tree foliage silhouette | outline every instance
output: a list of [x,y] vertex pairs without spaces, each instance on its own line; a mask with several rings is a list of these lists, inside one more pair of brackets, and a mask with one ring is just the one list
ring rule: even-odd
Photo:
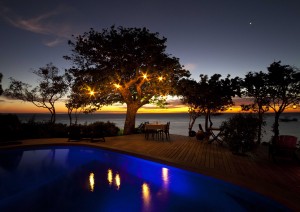
[[74,79],[74,85],[84,92],[88,91],[93,94],[88,103],[97,109],[104,105],[108,105],[114,103],[125,103],[127,106],[126,118],[124,126],[124,135],[134,133],[136,114],[139,108],[148,103],[161,103],[161,96],[176,94],[176,87],[177,83],[181,78],[190,76],[190,73],[181,66],[178,59],[166,53],[166,38],[160,38],[158,33],[151,33],[147,28],[128,28],[111,26],[113,27],[98,32],[93,29],[79,36],[75,37],[75,41],[69,41],[73,53],[69,56],[65,56],[65,59],[72,61],[74,65],[68,72]]
[[269,102],[269,107],[274,111],[275,115],[275,119],[273,127],[274,135],[275,140],[279,135],[279,120],[280,116],[284,111],[287,107],[293,104],[299,103],[300,99],[300,73],[297,69],[292,67],[288,65],[281,65],[281,61],[278,61],[271,64],[268,68],[267,79],[267,83],[266,83],[268,95],[267,97]]
[[242,87],[245,88],[244,94],[246,97],[250,97],[254,98],[254,100],[253,104],[247,105],[241,105],[243,110],[247,111],[251,110],[257,113],[258,115],[258,127],[257,144],[261,143],[262,131],[262,130],[264,123],[264,113],[268,111],[269,109],[269,98],[265,98],[268,96],[266,83],[267,85],[267,74],[261,71],[259,72],[251,72],[247,73],[243,81],[242,82]]
[[198,82],[188,79],[182,79],[180,82],[180,93],[183,97],[183,102],[189,106],[189,112],[192,113],[204,114],[205,118],[205,131],[208,132],[209,128],[211,128],[213,124],[211,120],[211,116],[217,112],[226,110],[234,104],[232,98],[237,95],[240,95],[240,80],[238,77],[232,78],[228,75],[226,78],[222,79],[220,74],[213,74],[209,79],[207,75],[200,75],[200,81]]
[[35,71],[32,72],[39,77],[39,81],[37,86],[31,89],[32,86],[26,83],[10,78],[10,83],[9,88],[4,91],[4,95],[11,98],[29,102],[33,103],[35,106],[47,109],[51,113],[51,117],[50,122],[55,124],[56,117],[55,103],[61,98],[65,95],[68,89],[68,85],[65,80],[65,75],[59,75],[59,69],[51,63]]

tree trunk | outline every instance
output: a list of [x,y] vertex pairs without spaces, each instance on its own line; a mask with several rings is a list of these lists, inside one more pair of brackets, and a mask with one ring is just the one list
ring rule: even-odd
[[73,108],[69,107],[68,106],[68,111],[67,111],[69,119],[69,124],[71,127],[72,123],[72,112]]
[[277,112],[275,112],[275,121],[273,126],[274,138],[277,139],[279,135],[279,117],[281,113]]
[[50,111],[51,115],[50,122],[51,124],[55,124],[56,118],[56,116],[55,109],[49,108],[47,109]]
[[134,104],[127,104],[127,109],[126,118],[124,126],[124,130],[123,134],[125,135],[129,135],[134,133],[135,127],[136,114],[139,108],[139,107]]
[[[211,128],[212,124],[210,120],[210,110],[207,110],[205,114],[205,132],[207,133],[209,128]],[[210,123],[210,126],[208,126],[208,123]]]
[[261,110],[259,109],[258,113],[258,117],[259,121],[258,126],[257,144],[260,144],[261,142],[262,130],[263,118],[263,114]]
[[196,118],[197,117],[190,117],[189,128],[189,133],[191,131],[195,122]]

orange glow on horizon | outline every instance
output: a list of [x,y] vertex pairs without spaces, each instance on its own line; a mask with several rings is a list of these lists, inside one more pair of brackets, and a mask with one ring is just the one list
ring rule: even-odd
[[[13,100],[1,98],[0,101],[3,99],[0,105],[0,113],[50,113],[47,109],[34,106],[31,102],[23,102],[19,100]],[[172,103],[166,107],[168,108],[160,108],[153,105],[146,105],[139,109],[137,113],[188,113],[188,107],[184,105],[172,105]],[[107,106],[103,107],[95,113],[126,113],[126,104],[122,105],[116,104],[115,105]],[[57,113],[67,113],[67,109],[64,102],[58,101],[55,105]],[[233,106],[228,110],[222,113],[237,113],[242,112],[240,106]],[[292,106],[286,108],[284,112],[300,112],[300,107],[296,107],[296,109]],[[271,109],[269,112],[273,112]]]

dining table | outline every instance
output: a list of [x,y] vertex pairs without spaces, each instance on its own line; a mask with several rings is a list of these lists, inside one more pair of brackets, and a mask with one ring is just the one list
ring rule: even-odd
[[159,123],[148,123],[150,124],[145,124],[145,138],[148,139],[149,139],[149,135],[151,134],[152,135],[152,139],[163,139],[163,137],[162,133],[160,134],[159,132],[164,132],[165,128],[166,130],[167,124]]

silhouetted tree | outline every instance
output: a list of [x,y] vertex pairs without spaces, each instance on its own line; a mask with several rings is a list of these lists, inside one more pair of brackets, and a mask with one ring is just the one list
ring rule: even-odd
[[267,86],[268,95],[267,97],[269,100],[269,106],[275,113],[275,119],[273,127],[274,135],[275,140],[279,135],[279,118],[286,108],[292,104],[298,103],[300,100],[300,72],[294,68],[288,65],[281,65],[281,61],[272,63],[268,68],[267,81],[266,87]]
[[90,113],[96,111],[96,108],[89,104],[90,100],[94,98],[95,94],[91,89],[90,87],[84,86],[74,85],[74,78],[69,73],[65,73],[66,78],[68,83],[69,90],[68,94],[68,98],[65,104],[67,108],[67,112],[69,117],[70,125],[72,125],[72,112],[75,116],[75,124],[77,124],[78,116],[78,112]]
[[75,41],[69,41],[69,45],[73,48],[71,56],[65,56],[65,59],[73,61],[74,65],[68,72],[75,78],[74,86],[86,88],[93,94],[93,98],[89,98],[89,103],[98,110],[102,105],[107,105],[118,102],[127,104],[127,108],[126,118],[124,126],[124,134],[129,134],[134,133],[136,113],[140,107],[151,102],[159,102],[160,96],[175,94],[177,82],[183,77],[189,77],[190,73],[181,66],[178,58],[172,57],[165,52],[167,38],[160,38],[158,33],[151,33],[147,28],[127,28],[121,27],[115,28],[113,25],[110,29],[105,29],[101,32],[97,32],[92,29],[88,32],[75,38]]
[[0,75],[0,95],[2,95],[3,91],[1,81],[2,83],[2,78],[3,76],[1,72]]
[[242,83],[242,87],[246,89],[245,90],[244,95],[248,97],[253,97],[254,99],[254,103],[250,105],[241,105],[242,109],[243,110],[248,111],[246,110],[251,110],[257,113],[258,115],[258,124],[259,124],[258,128],[257,143],[260,144],[261,142],[262,132],[262,128],[264,124],[264,113],[268,111],[269,109],[269,99],[265,97],[267,97],[268,96],[266,83],[267,83],[267,74],[260,71],[261,72],[254,72],[256,73],[251,72],[247,73]]
[[199,90],[200,85],[195,80],[187,79],[182,79],[179,84],[180,84],[179,89],[179,93],[183,98],[182,100],[184,104],[188,105],[188,110],[190,118],[189,123],[189,133],[191,132],[194,124],[197,118],[204,114],[204,110],[203,108],[199,108],[199,105],[197,100],[199,99]]
[[32,86],[26,83],[10,78],[10,83],[9,88],[5,90],[4,95],[11,98],[30,102],[34,104],[35,106],[48,109],[51,114],[51,118],[50,122],[55,124],[56,115],[55,106],[55,102],[57,101],[65,95],[68,89],[68,86],[65,80],[64,75],[59,75],[59,71],[57,67],[56,67],[51,63],[41,68],[40,67],[37,71],[33,71],[39,78],[38,86],[31,89]]
[[205,115],[205,132],[208,132],[208,129],[212,127],[213,124],[211,120],[211,116],[217,112],[226,110],[233,105],[232,97],[240,94],[240,80],[238,77],[232,78],[228,75],[225,79],[221,79],[221,74],[215,74],[209,79],[207,75],[202,75],[201,73],[199,82],[195,82],[194,80],[186,79],[182,79],[180,82],[180,93],[183,97],[183,102],[189,105],[190,111],[194,112],[197,110],[199,114],[202,113]]

